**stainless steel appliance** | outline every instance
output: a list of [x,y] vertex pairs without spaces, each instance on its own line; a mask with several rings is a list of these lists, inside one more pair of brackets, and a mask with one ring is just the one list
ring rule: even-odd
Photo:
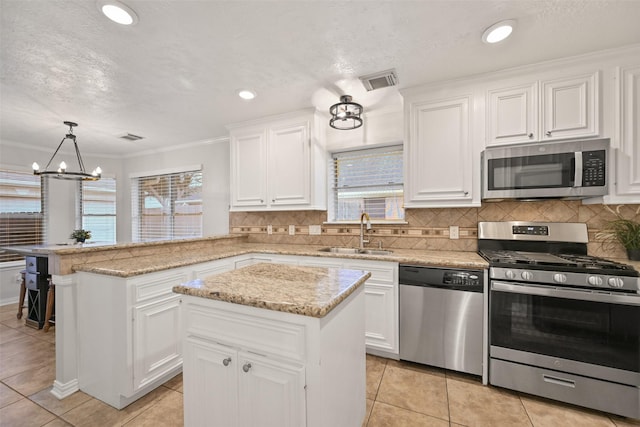
[[541,143],[504,147],[488,147],[483,153],[483,199],[495,199],[514,198],[518,199],[553,198],[580,198],[604,195],[608,194],[607,175],[608,171],[607,167],[609,156],[609,139]]
[[400,264],[399,271],[400,324],[399,340],[400,344],[400,359],[478,375],[483,375],[483,271],[477,270],[434,268]]
[[479,253],[489,261],[489,324],[490,348],[489,382],[494,385],[634,418],[640,418],[640,281],[638,272],[630,266],[587,255],[588,230],[585,224],[568,223],[480,222],[478,232]]

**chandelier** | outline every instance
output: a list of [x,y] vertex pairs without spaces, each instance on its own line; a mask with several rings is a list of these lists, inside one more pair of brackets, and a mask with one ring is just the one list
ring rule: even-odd
[[[69,127],[69,131],[62,140],[53,154],[46,166],[44,170],[40,170],[39,166],[35,161],[32,166],[35,175],[44,175],[59,179],[91,181],[100,180],[102,171],[100,167],[96,167],[91,173],[87,173],[85,170],[83,161],[76,142],[76,137],[73,133],[73,128],[79,124],[69,121],[62,122]],[[79,171],[71,171],[67,170],[67,165],[63,160],[59,165],[58,170],[49,170],[49,167],[62,145],[67,139],[72,140],[75,148],[75,152],[79,167]]]
[[332,128],[343,130],[347,130],[359,128],[363,123],[363,122],[360,116],[363,111],[363,107],[359,104],[352,102],[352,97],[348,95],[344,95],[340,97],[340,103],[335,104],[330,107],[331,118],[329,123]]

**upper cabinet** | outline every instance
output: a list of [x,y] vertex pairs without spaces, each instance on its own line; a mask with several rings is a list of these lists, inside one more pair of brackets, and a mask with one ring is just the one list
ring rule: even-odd
[[620,197],[619,202],[640,203],[640,66],[626,67],[618,69],[617,105],[619,110],[617,115],[618,121],[616,125],[619,141],[619,149],[617,153],[617,177],[616,196]]
[[479,164],[479,156],[474,156],[470,132],[472,127],[470,110],[472,106],[472,95],[455,96],[442,99],[429,94],[423,95],[405,94],[405,144],[404,148],[405,170],[404,195],[406,208],[461,206],[472,205],[473,201],[472,181],[473,163]]
[[523,143],[580,137],[591,137],[599,135],[599,72],[565,78],[555,79],[491,89],[487,93],[487,146]]
[[231,211],[326,209],[326,159],[324,145],[324,137],[318,114],[312,110],[298,113],[268,118],[257,121],[229,126],[230,132],[231,181]]

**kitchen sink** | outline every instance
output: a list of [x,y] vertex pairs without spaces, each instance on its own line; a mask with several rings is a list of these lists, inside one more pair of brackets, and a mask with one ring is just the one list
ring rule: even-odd
[[380,255],[388,255],[394,252],[388,250],[374,249],[361,249],[357,248],[335,247],[328,247],[326,248],[319,249],[319,251],[324,252],[334,253],[341,254],[357,254]]

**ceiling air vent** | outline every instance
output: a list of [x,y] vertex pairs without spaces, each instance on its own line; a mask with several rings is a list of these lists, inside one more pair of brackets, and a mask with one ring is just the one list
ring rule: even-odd
[[392,70],[388,70],[364,76],[359,77],[367,91],[370,91],[378,89],[397,85],[398,81],[396,73],[394,69],[390,69]]
[[136,135],[129,133],[128,133],[121,135],[120,138],[125,139],[131,141],[137,141],[143,139],[144,137]]

